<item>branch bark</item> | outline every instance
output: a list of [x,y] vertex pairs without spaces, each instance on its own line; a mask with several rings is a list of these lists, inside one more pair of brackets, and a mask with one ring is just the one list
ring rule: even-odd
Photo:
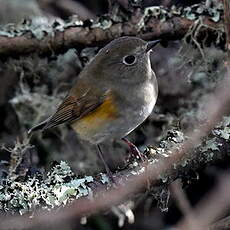
[[[18,29],[18,27],[6,28],[2,29],[0,37],[0,58],[4,58],[12,56],[25,55],[30,54],[35,52],[41,55],[54,54],[62,53],[63,52],[70,48],[81,48],[85,46],[97,46],[108,42],[118,37],[126,35],[138,36],[146,40],[151,40],[161,38],[169,40],[181,39],[196,23],[200,16],[194,13],[194,20],[185,17],[185,12],[176,13],[170,12],[164,13],[163,9],[159,7],[155,7],[154,9],[146,9],[144,13],[139,9],[135,11],[128,21],[119,22],[115,22],[108,16],[100,18],[94,22],[87,21],[83,22],[75,19],[71,22],[61,23],[55,22],[49,26],[45,25],[37,26],[35,31],[35,26],[26,22]],[[222,26],[221,22],[216,23],[211,16],[203,16],[203,21],[204,25],[200,31],[201,34],[215,31],[220,29]],[[157,14],[155,11],[157,8]]]

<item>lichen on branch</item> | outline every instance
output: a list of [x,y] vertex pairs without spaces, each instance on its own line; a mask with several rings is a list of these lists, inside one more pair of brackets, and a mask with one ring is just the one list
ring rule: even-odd
[[[48,173],[44,176],[38,174],[23,181],[19,181],[9,177],[3,180],[0,186],[0,211],[6,213],[18,213],[23,214],[29,212],[33,213],[41,209],[51,210],[57,207],[64,206],[69,203],[82,197],[86,197],[93,200],[97,197],[99,191],[104,191],[109,189],[114,186],[109,183],[109,179],[105,174],[101,174],[94,176],[88,176],[80,177],[73,173],[67,163],[62,161],[51,168]],[[229,157],[229,153],[226,149],[229,147],[230,127],[230,117],[224,117],[221,123],[215,127],[210,135],[204,139],[202,143],[193,150],[184,155],[182,159],[173,163],[171,167],[158,175],[157,180],[154,180],[154,185],[153,189],[155,196],[159,198],[159,205],[162,205],[162,198],[156,194],[161,194],[162,186],[166,186],[178,178],[182,178],[188,175],[189,172],[198,170],[208,164],[212,164],[218,161]],[[186,138],[182,132],[175,130],[168,131],[167,135],[157,148],[148,147],[145,152],[148,157],[148,167],[152,167],[157,171],[161,161],[165,159],[170,160],[172,149],[180,149],[183,142]],[[125,186],[127,180],[133,180],[138,175],[146,173],[146,162],[143,166],[140,162],[134,161],[125,169],[117,171],[113,176],[118,186]]]
[[169,40],[181,39],[188,31],[198,19],[202,18],[205,25],[201,32],[212,32],[216,30],[224,36],[222,21],[223,7],[219,2],[212,5],[212,8],[207,7],[203,4],[198,4],[191,7],[166,9],[160,6],[150,7],[144,9],[138,8],[133,12],[131,16],[118,15],[114,16],[105,15],[100,17],[95,20],[90,20],[82,21],[76,16],[72,17],[69,21],[63,21],[58,19],[52,22],[48,22],[46,18],[39,18],[32,20],[26,20],[16,25],[10,24],[0,27],[0,57],[5,58],[9,56],[15,56],[29,54],[35,52],[42,55],[51,55],[55,53],[61,53],[70,48],[81,48],[85,46],[98,46],[121,36],[126,35],[138,36],[147,40],[161,38]]

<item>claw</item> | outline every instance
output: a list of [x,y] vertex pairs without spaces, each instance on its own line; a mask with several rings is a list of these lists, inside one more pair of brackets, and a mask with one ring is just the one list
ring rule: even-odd
[[140,152],[136,146],[131,142],[127,139],[126,138],[122,138],[123,141],[128,144],[132,157],[137,158],[135,159],[140,159],[143,163],[145,160],[146,156]]

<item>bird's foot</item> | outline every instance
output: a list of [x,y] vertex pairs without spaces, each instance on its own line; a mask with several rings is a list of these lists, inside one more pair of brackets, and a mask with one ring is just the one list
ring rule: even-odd
[[122,138],[123,141],[128,144],[131,155],[130,156],[128,159],[128,161],[131,161],[133,159],[141,160],[143,163],[146,159],[146,157],[143,153],[142,154],[139,150],[134,144],[127,139],[126,138]]

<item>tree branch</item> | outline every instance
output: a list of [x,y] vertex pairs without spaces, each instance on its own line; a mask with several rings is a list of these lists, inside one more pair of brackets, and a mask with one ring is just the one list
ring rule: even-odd
[[[99,18],[95,22],[87,21],[84,22],[75,18],[71,22],[59,23],[57,21],[50,25],[44,25],[38,26],[26,21],[19,26],[3,27],[0,36],[0,57],[5,58],[11,56],[23,55],[30,54],[35,52],[42,55],[61,53],[70,48],[80,48],[86,46],[97,46],[105,43],[117,37],[125,35],[135,35],[147,40],[151,40],[161,38],[169,40],[180,39],[188,32],[191,27],[195,25],[197,20],[202,16],[204,25],[200,31],[201,34],[216,31],[223,36],[223,33],[219,31],[222,27],[221,21],[221,14],[218,19],[217,17],[212,15],[206,16],[207,12],[205,10],[201,13],[198,13],[197,6],[193,9],[192,7],[189,12],[181,10],[172,9],[169,11],[160,7],[154,7],[146,8],[144,13],[138,8],[129,19],[129,20],[121,22],[119,20],[115,22],[108,16]],[[220,14],[221,11],[215,9]]]

